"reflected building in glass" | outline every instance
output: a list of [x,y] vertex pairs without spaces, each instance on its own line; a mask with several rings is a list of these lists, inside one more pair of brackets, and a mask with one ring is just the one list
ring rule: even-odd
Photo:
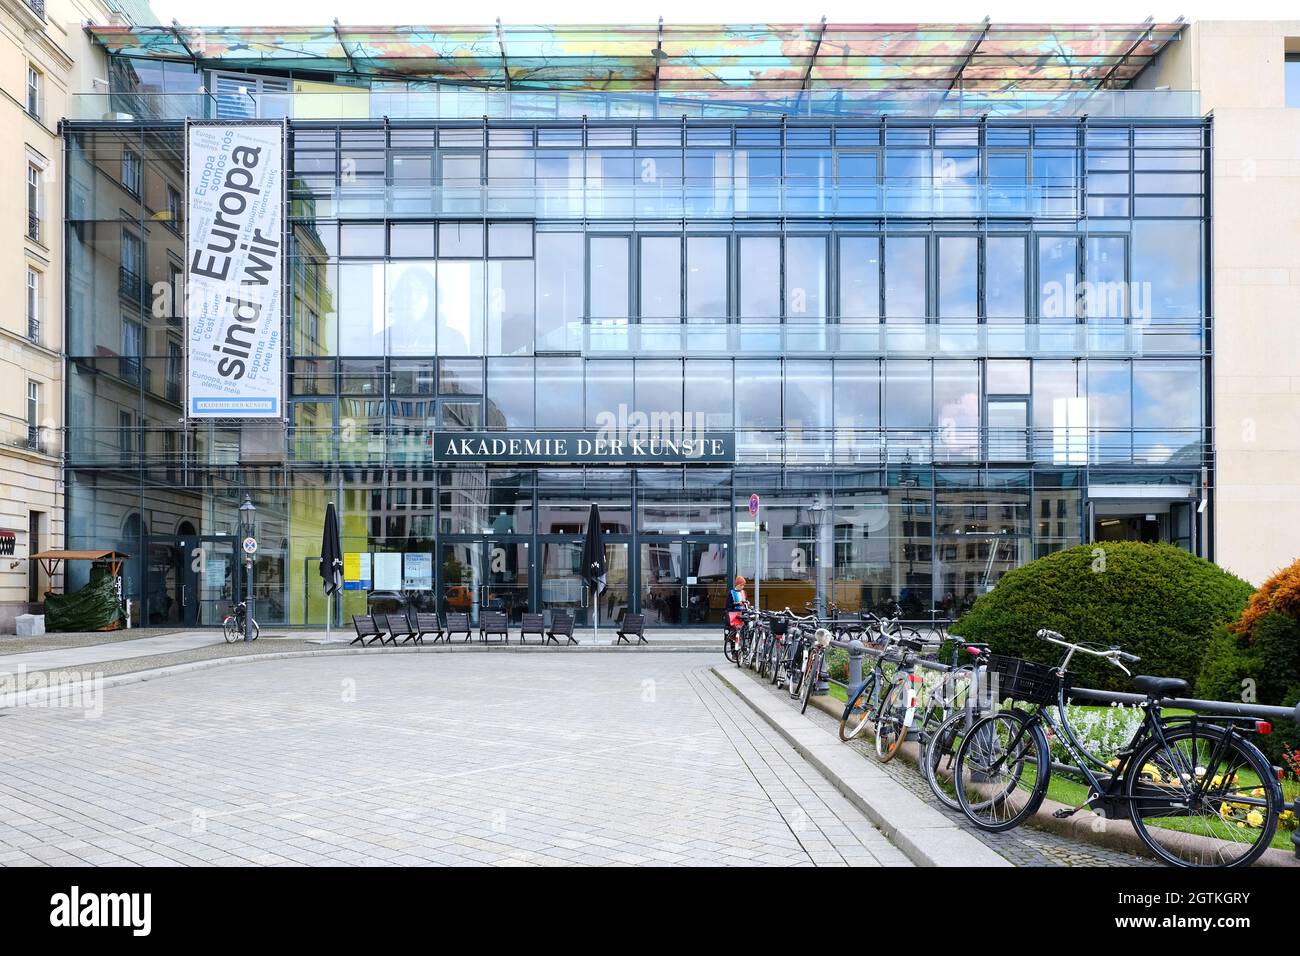
[[[1181,26],[1124,28],[991,27],[946,29],[810,28],[505,28],[490,33],[492,56],[463,54],[466,27],[349,38],[347,28],[306,31],[281,44],[263,28],[227,28],[225,42],[187,46],[184,28],[90,28],[109,56],[110,92],[84,97],[81,116],[66,122],[68,291],[67,546],[115,548],[134,556],[127,588],[145,624],[214,624],[238,595],[234,545],[238,504],[249,491],[258,505],[257,614],[263,624],[324,624],[316,562],[325,503],[338,503],[345,552],[358,556],[340,611],[363,614],[369,590],[397,590],[421,610],[573,611],[582,624],[640,610],[654,626],[718,625],[730,576],[759,577],[764,606],[877,608],[899,600],[913,616],[962,610],[1011,567],[1092,540],[1161,540],[1212,558],[1207,275],[1211,125],[1190,93],[1128,88]],[[287,132],[284,420],[194,420],[185,418],[185,120],[281,119]],[[599,503],[609,548],[609,590],[596,601],[580,581],[581,540],[589,504]],[[888,78],[873,52],[902,42]],[[566,451],[530,454],[528,443],[561,440]],[[455,84],[438,82],[450,62],[464,70]],[[448,457],[457,435],[477,450]]]

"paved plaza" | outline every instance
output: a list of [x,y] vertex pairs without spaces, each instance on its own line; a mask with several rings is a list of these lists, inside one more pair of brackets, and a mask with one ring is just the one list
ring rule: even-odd
[[683,653],[348,655],[238,664],[105,689],[99,717],[68,707],[0,710],[0,862],[4,864],[273,864],[645,864],[902,865],[908,862],[865,817],[707,670],[720,655]]

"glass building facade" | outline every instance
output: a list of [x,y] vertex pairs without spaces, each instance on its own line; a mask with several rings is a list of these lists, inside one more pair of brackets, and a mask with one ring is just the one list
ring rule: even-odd
[[[815,598],[851,611],[900,600],[912,615],[963,609],[1007,570],[1055,550],[1098,539],[1166,540],[1211,557],[1200,507],[1210,468],[1208,252],[1210,121],[1193,116],[882,115],[865,108],[789,117],[748,109],[730,115],[538,116],[319,118],[286,104],[285,420],[197,421],[184,418],[184,117],[135,103],[106,119],[67,122],[67,547],[113,547],[134,556],[126,587],[142,624],[212,624],[238,596],[237,509],[247,492],[258,506],[257,615],[262,624],[323,625],[326,613],[316,569],[325,503],[335,501],[357,585],[341,597],[342,614],[363,613],[369,590],[399,590],[422,609],[592,612],[578,563],[588,506],[599,503],[609,546],[610,587],[598,600],[601,623],[641,610],[655,627],[718,623],[730,575],[760,576],[762,605],[800,608]],[[439,436],[528,438],[593,434],[726,437],[720,458],[641,461],[487,457],[451,464],[436,452]],[[122,97],[143,85],[143,60],[110,70]],[[274,92],[248,99],[250,116],[275,110]],[[246,107],[216,98],[218,116]]]

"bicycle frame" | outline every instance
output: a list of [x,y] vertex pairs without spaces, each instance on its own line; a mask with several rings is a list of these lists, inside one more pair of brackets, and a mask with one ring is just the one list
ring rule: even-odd
[[[1212,773],[1196,774],[1196,767],[1188,767],[1169,746],[1166,731],[1191,726],[1194,733],[1198,724],[1206,723],[1194,715],[1164,720],[1159,713],[1159,703],[1143,703],[1143,721],[1118,757],[1118,765],[1112,768],[1086,749],[1078,739],[1068,719],[1067,694],[1063,684],[1054,704],[1039,704],[1021,723],[1020,729],[1006,748],[1008,754],[1017,752],[1017,748],[1034,725],[1044,725],[1062,744],[1073,761],[1074,768],[1084,776],[1090,789],[1089,798],[1074,810],[1093,806],[1109,818],[1127,816],[1126,805],[1136,800],[1122,792],[1133,766],[1135,756],[1151,738],[1157,740],[1175,765],[1197,783],[1198,795],[1204,795],[1206,788],[1212,785]],[[1230,740],[1242,738],[1234,724],[1247,718],[1223,717],[1222,721],[1206,725],[1222,732],[1206,736],[1216,743],[1208,765],[1215,768],[1222,759]],[[1263,807],[1268,807],[1268,799],[1247,794],[1234,794],[1231,802]],[[1054,765],[1049,762],[1045,776],[1049,782]],[[1170,793],[1171,806],[1178,802],[1177,795]],[[994,770],[1005,760],[1005,755],[994,763]],[[1057,708],[1056,720],[1051,715],[1051,707]],[[1092,768],[1102,771],[1105,783]],[[1270,781],[1261,781],[1261,786],[1270,786]]]

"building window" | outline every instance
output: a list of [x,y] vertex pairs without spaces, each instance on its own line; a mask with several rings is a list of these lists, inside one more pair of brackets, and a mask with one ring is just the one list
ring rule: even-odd
[[27,336],[30,341],[39,344],[40,340],[40,309],[41,301],[40,292],[41,274],[36,270],[28,267],[27,274],[27,293],[26,302]]
[[39,120],[41,113],[42,73],[34,66],[29,64],[27,68],[26,109],[31,118]]
[[130,413],[125,411],[119,411],[120,454],[122,464],[130,464],[133,452],[133,436],[132,417]]
[[166,367],[166,396],[168,401],[179,404],[180,399],[182,371],[183,362],[181,348],[178,343],[169,343]]
[[27,210],[28,214],[27,237],[35,241],[40,241],[41,229],[41,194],[40,183],[42,170],[34,163],[29,162],[27,170]]
[[121,182],[126,191],[135,196],[139,196],[141,192],[141,184],[142,166],[141,157],[137,153],[125,148],[122,155],[122,173]]
[[42,451],[40,420],[41,400],[41,387],[39,382],[29,380],[27,384],[27,407],[26,411],[27,427],[27,446],[33,450]]
[[130,230],[123,228],[121,242],[119,286],[121,294],[128,299],[138,302],[142,292],[142,278],[144,273],[142,259],[142,244],[139,236]]
[[174,232],[179,232],[182,209],[181,193],[173,186],[167,185],[167,208],[168,218],[166,222],[167,227]]
[[142,329],[140,323],[132,319],[123,317],[122,326],[122,344],[120,362],[120,373],[122,378],[132,381],[137,381],[140,374],[142,350]]
[[1300,53],[1288,53],[1285,58],[1284,68],[1285,72],[1285,106],[1293,108],[1300,108]]

